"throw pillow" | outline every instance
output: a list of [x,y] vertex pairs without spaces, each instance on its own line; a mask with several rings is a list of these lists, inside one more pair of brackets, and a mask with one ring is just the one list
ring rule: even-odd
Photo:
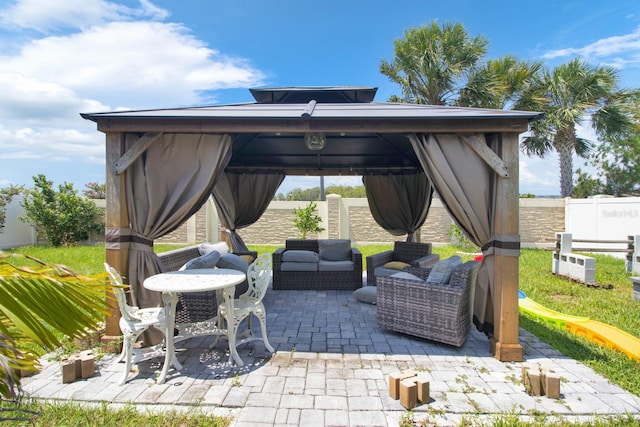
[[346,261],[351,260],[352,249],[350,240],[346,239],[322,239],[318,240],[318,244],[320,259],[327,261]]
[[398,261],[392,261],[385,264],[384,263],[384,267],[387,268],[398,270],[402,270],[405,268],[410,266],[410,264],[404,262]]
[[374,286],[364,286],[352,292],[355,299],[361,302],[372,304],[376,305],[377,301],[377,288]]
[[462,264],[462,259],[458,256],[453,256],[447,259],[443,260],[436,263],[430,273],[426,281],[429,284],[448,284],[452,273],[454,268]]
[[246,273],[248,269],[249,264],[245,260],[239,256],[235,254],[230,253],[221,254],[219,261],[217,263],[217,267],[221,268],[225,268],[237,270]]
[[255,258],[254,256],[249,254],[244,254],[246,255],[240,255],[241,258],[245,260],[248,264],[251,264],[254,260],[255,262]]
[[215,268],[217,263],[222,255],[216,251],[212,251],[197,258],[192,259],[183,265],[179,270],[180,271],[192,269]]
[[212,251],[216,251],[221,254],[229,252],[229,248],[226,242],[222,241],[223,242],[211,243],[203,243],[198,246],[198,249],[201,255],[205,255]]

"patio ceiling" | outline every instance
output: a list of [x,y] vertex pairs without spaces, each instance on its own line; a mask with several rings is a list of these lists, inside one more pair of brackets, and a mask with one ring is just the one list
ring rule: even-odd
[[[441,106],[372,102],[377,89],[370,87],[307,87],[303,88],[267,88],[250,90],[257,102],[214,106],[82,114],[83,118],[97,122],[99,130],[104,132],[169,133],[228,133],[233,135],[232,157],[226,171],[240,173],[262,173],[277,172],[289,175],[355,175],[418,172],[421,167],[407,137],[406,133],[492,133],[509,132],[520,133],[527,130],[528,122],[540,116],[540,113]],[[304,141],[307,132],[321,132],[326,138],[326,144],[322,150],[309,150]]]

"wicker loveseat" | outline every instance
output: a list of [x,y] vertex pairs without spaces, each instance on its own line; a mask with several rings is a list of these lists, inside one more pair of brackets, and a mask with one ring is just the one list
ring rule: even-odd
[[404,270],[424,280],[416,280],[391,276],[377,278],[377,321],[380,326],[390,330],[459,347],[464,343],[471,328],[473,299],[476,279],[479,262],[469,261],[454,268],[448,283],[429,284],[424,281],[432,270],[410,267]]
[[352,248],[349,240],[343,239],[326,239],[314,240],[286,239],[285,248],[279,248],[273,254],[273,290],[353,290],[362,287],[362,255],[357,248]]
[[[176,323],[191,323],[204,321],[216,317],[218,305],[215,291],[208,291],[206,292],[191,292],[179,294],[179,301],[176,310]],[[163,268],[163,272],[179,270],[186,263],[203,255],[207,249],[217,250],[220,252],[228,251],[228,247],[225,242],[216,244],[207,244],[195,245],[183,248],[176,249],[158,254],[159,259]],[[236,298],[248,290],[248,281],[244,282],[236,286],[235,295]],[[246,253],[236,253],[236,255],[250,255],[254,258],[257,257],[257,252],[248,252]]]

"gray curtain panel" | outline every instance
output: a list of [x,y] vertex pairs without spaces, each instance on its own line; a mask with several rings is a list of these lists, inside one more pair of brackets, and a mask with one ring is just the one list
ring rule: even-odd
[[[156,292],[146,290],[142,285],[145,278],[161,272],[157,257],[153,251],[153,240],[158,238],[174,230],[195,213],[207,200],[216,181],[228,163],[231,157],[231,139],[230,135],[206,134],[164,134],[161,139],[150,146],[126,171],[126,195],[132,240],[129,249],[129,266],[128,277],[134,304],[140,307],[152,307],[161,305],[161,296]],[[126,140],[127,149],[138,139],[136,135],[128,134]],[[157,340],[147,337],[146,344],[152,344]]]
[[[493,331],[493,288],[494,250],[490,243],[499,237],[493,235],[493,215],[496,204],[496,185],[499,178],[492,168],[456,134],[411,134],[409,138],[421,164],[447,209],[456,222],[469,239],[483,249],[483,260],[479,271],[475,293],[474,314],[474,322],[479,330],[491,335]],[[494,152],[497,148],[497,139],[486,143]],[[473,135],[477,138],[480,137],[484,139],[484,135]]]
[[364,176],[363,180],[372,216],[379,225],[393,235],[398,236],[407,234],[407,241],[415,241],[415,233],[424,223],[427,217],[433,196],[433,188],[425,172],[416,174],[388,175],[372,175]]
[[245,243],[237,231],[256,222],[266,210],[280,185],[285,178],[285,174],[241,174],[224,172],[213,189],[212,194],[222,224],[229,234],[232,248],[234,252],[244,252],[249,251]]

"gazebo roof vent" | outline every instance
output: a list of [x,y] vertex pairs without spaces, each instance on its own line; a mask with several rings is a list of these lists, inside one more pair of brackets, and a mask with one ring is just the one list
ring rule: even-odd
[[259,104],[303,104],[314,100],[319,103],[368,103],[373,101],[378,87],[352,86],[318,86],[316,87],[290,87],[262,88],[250,89],[251,93]]

